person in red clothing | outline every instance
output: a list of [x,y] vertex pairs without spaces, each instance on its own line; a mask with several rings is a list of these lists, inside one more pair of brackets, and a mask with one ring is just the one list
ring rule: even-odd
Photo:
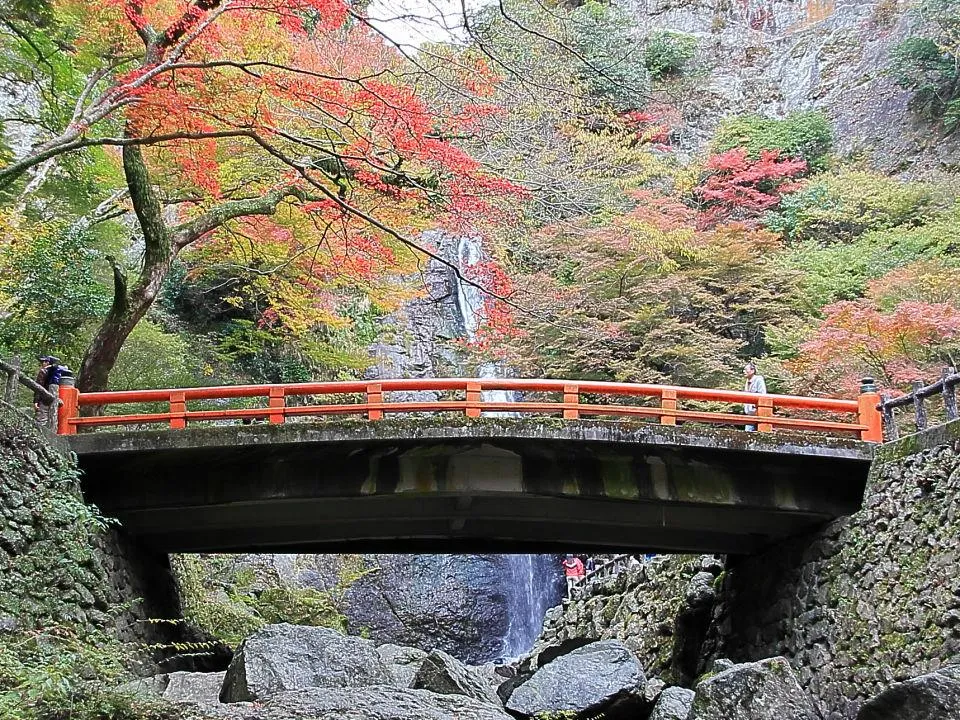
[[562,564],[564,569],[567,586],[567,596],[572,599],[574,588],[582,581],[585,576],[584,565],[580,559],[571,554],[567,554]]

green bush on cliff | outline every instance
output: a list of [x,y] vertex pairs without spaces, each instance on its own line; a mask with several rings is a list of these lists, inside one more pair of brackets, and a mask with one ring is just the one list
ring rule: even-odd
[[925,33],[907,38],[898,44],[891,53],[890,68],[898,85],[914,92],[911,102],[913,109],[929,119],[942,121],[944,130],[952,133],[960,124],[960,0],[924,0],[913,9]]
[[174,558],[173,565],[179,579],[184,601],[184,614],[186,619],[234,648],[245,638],[266,625],[282,623],[328,627],[346,632],[346,618],[341,609],[344,592],[358,579],[369,572],[357,556],[349,556],[340,569],[337,581],[332,588],[324,590],[296,585],[295,581],[282,578],[273,567],[252,567],[238,564],[234,557],[214,555],[185,555]]
[[697,48],[697,40],[694,36],[684,33],[669,31],[660,31],[652,34],[648,39],[644,48],[643,63],[653,79],[661,79],[667,76],[681,73],[685,65],[693,58]]
[[819,170],[825,166],[827,154],[832,146],[833,132],[828,119],[819,111],[794,112],[782,119],[771,118],[758,115],[745,115],[728,118],[721,123],[715,134],[712,144],[713,152],[720,153],[736,148],[745,148],[753,159],[765,151],[777,151],[784,157],[804,159],[812,170]]
[[934,202],[934,192],[930,186],[920,182],[904,182],[876,173],[849,169],[834,173],[820,175],[808,181],[797,191],[784,196],[776,211],[767,218],[767,227],[780,233],[789,241],[815,240],[823,244],[849,240],[866,232],[921,224],[929,213]]

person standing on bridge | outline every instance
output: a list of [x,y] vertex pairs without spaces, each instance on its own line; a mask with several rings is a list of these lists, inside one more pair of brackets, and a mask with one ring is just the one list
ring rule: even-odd
[[[57,359],[51,356],[43,355],[38,358],[39,364],[39,369],[35,380],[36,384],[51,392],[52,381],[57,380],[54,376],[57,368]],[[36,424],[47,427],[50,423],[53,404],[50,398],[36,391],[33,399]]]
[[567,586],[567,598],[572,600],[574,589],[585,577],[584,565],[580,559],[571,554],[567,554],[562,564],[564,569]]
[[[745,385],[744,392],[759,394],[766,394],[767,390],[763,376],[757,373],[757,369],[754,363],[750,362],[744,366]],[[757,406],[754,404],[744,404],[744,411],[746,415],[757,415]],[[754,431],[757,429],[756,425],[749,424],[745,426],[746,431]]]

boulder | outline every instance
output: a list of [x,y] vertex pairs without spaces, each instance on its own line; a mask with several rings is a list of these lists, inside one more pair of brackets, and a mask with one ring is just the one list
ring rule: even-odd
[[820,715],[800,686],[792,669],[785,658],[777,657],[755,662],[736,665],[702,681],[697,686],[689,720],[820,720]]
[[631,708],[641,709],[645,706],[644,693],[646,678],[637,658],[621,642],[614,640],[605,640],[592,643],[557,658],[537,670],[530,679],[514,689],[506,704],[507,709],[524,716],[531,717],[541,713],[570,711],[580,714],[613,713],[626,712]]
[[226,673],[222,672],[203,673],[199,672],[173,672],[168,675],[168,683],[162,694],[164,698],[173,702],[187,702],[199,704],[218,704],[222,686]]
[[119,690],[127,694],[160,696],[172,702],[203,704],[217,704],[226,672],[214,672],[208,673],[179,671],[141,678],[122,685]]
[[423,661],[413,683],[413,688],[427,690],[440,694],[461,695],[499,706],[500,701],[496,694],[489,686],[485,679],[445,652],[435,649]]
[[277,693],[255,707],[245,704],[204,707],[205,715],[223,720],[292,720],[296,719],[323,720],[513,720],[501,709],[463,696],[438,694],[423,690],[398,688],[387,686],[336,688],[316,688]]
[[280,624],[265,627],[242,642],[228,668],[220,697],[223,702],[261,700],[282,691],[310,688],[342,688],[384,684],[390,684],[394,679],[370,640],[346,636],[326,628]]
[[385,665],[393,680],[392,684],[402,688],[412,688],[414,679],[427,655],[423,650],[391,644],[386,644],[377,647],[376,651]]
[[856,720],[960,720],[960,665],[955,665],[893,685],[863,705]]
[[650,716],[649,720],[687,720],[694,700],[695,695],[693,691],[680,687],[670,687],[663,690],[660,694]]

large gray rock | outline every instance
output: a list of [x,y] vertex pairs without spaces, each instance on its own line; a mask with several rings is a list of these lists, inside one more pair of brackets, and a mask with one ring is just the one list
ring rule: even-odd
[[751,663],[738,664],[697,684],[689,720],[820,720],[820,715],[800,686],[794,673],[788,662],[782,656]]
[[670,687],[663,690],[660,694],[650,716],[649,720],[687,720],[694,700],[695,695],[693,691],[680,687]]
[[592,643],[553,660],[536,671],[531,678],[514,690],[506,704],[507,709],[529,717],[541,713],[568,711],[585,714],[596,712],[621,711],[634,706],[639,709],[645,706],[644,693],[646,678],[637,658],[619,641],[606,640]]
[[212,672],[208,673],[192,672],[174,672],[169,674],[166,688],[162,694],[164,698],[173,702],[187,702],[199,704],[214,704],[219,702],[219,697],[226,672]]
[[326,628],[280,624],[266,627],[243,641],[228,668],[220,698],[225,702],[260,700],[282,691],[310,688],[345,688],[391,683],[393,679],[377,652],[373,642],[359,638],[346,636]]
[[412,688],[414,680],[423,662],[427,658],[427,653],[419,649],[390,644],[378,646],[376,651],[394,680],[391,684],[401,688]]
[[462,696],[437,694],[425,690],[403,689],[386,686],[371,686],[360,688],[316,688],[280,693],[255,706],[245,704],[204,707],[206,715],[226,720],[513,720],[499,708]]
[[461,695],[499,706],[500,702],[496,694],[490,687],[485,679],[445,652],[438,650],[433,650],[422,663],[413,683],[413,688],[428,690],[440,694]]
[[951,666],[935,672],[893,685],[863,705],[856,720],[960,720],[960,666]]
[[150,695],[159,696],[172,702],[203,704],[217,704],[226,672],[183,672],[179,671],[140,678],[125,684],[119,688],[121,692],[138,695]]

